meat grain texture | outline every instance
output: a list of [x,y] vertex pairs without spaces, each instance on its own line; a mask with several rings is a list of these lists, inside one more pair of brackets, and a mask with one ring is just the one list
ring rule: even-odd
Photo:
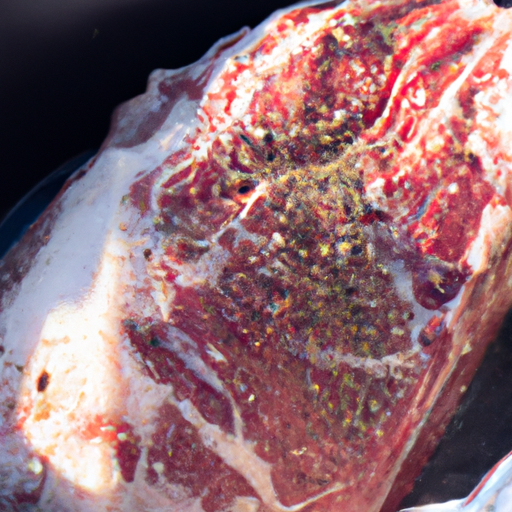
[[305,3],[280,12],[252,31],[246,29],[218,43],[198,63],[176,71],[157,70],[151,75],[146,93],[117,108],[110,133],[98,155],[77,173],[26,235],[0,263],[0,509],[6,511],[85,512],[127,511],[206,512],[393,512],[434,448],[512,301],[512,13],[486,1],[400,1]]

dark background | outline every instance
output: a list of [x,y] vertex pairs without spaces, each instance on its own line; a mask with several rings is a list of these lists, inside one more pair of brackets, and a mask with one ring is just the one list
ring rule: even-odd
[[[156,68],[176,68],[192,63],[205,53],[215,41],[246,26],[255,27],[276,9],[295,3],[287,0],[0,0],[0,219],[35,184],[67,160],[84,151],[99,147],[107,132],[112,111],[118,104],[143,92],[150,72]],[[512,447],[512,314],[497,343],[490,347],[485,363],[480,369],[436,454],[417,483],[414,493],[403,502],[404,506],[465,496],[492,465]],[[503,4],[512,5],[512,0],[501,0]]]
[[178,68],[196,61],[220,38],[237,31],[243,26],[255,27],[275,10],[293,4],[290,0],[0,0],[0,219],[35,184],[62,163],[85,150],[99,147],[107,132],[112,111],[118,104],[144,92],[148,75],[155,68]]

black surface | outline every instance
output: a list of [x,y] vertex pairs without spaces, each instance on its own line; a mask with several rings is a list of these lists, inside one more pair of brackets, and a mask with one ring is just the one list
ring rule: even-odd
[[99,147],[107,132],[112,111],[118,104],[144,92],[148,75],[155,68],[178,68],[196,61],[220,38],[237,31],[243,26],[256,26],[276,9],[295,3],[289,0],[26,0],[0,0],[0,219],[39,181],[64,162],[88,149]]
[[512,449],[512,311],[508,316],[497,340],[488,349],[482,365],[480,366],[457,411],[434,455],[416,482],[414,490],[402,503],[402,507],[424,504],[442,502],[467,496],[491,467]]
[[511,8],[512,6],[512,0],[494,0],[494,3],[498,6],[504,8]]

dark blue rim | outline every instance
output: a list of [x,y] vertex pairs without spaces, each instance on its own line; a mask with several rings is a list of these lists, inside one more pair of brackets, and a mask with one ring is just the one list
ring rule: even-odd
[[7,215],[0,224],[0,259],[3,258],[8,251],[23,235],[28,229],[37,219],[58,193],[67,179],[97,153],[97,150],[89,150],[73,158],[62,165],[35,186],[30,192],[25,195]]

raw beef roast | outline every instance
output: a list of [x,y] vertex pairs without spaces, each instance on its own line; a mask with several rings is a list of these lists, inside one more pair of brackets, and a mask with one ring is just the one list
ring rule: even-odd
[[146,93],[117,108],[110,134],[97,156],[68,181],[62,192],[0,264],[0,507],[1,511],[136,512],[393,512],[436,444],[512,300],[512,13],[484,0],[362,1],[309,3],[278,12],[258,28],[223,39],[197,64],[175,71],[157,70],[151,75]]

